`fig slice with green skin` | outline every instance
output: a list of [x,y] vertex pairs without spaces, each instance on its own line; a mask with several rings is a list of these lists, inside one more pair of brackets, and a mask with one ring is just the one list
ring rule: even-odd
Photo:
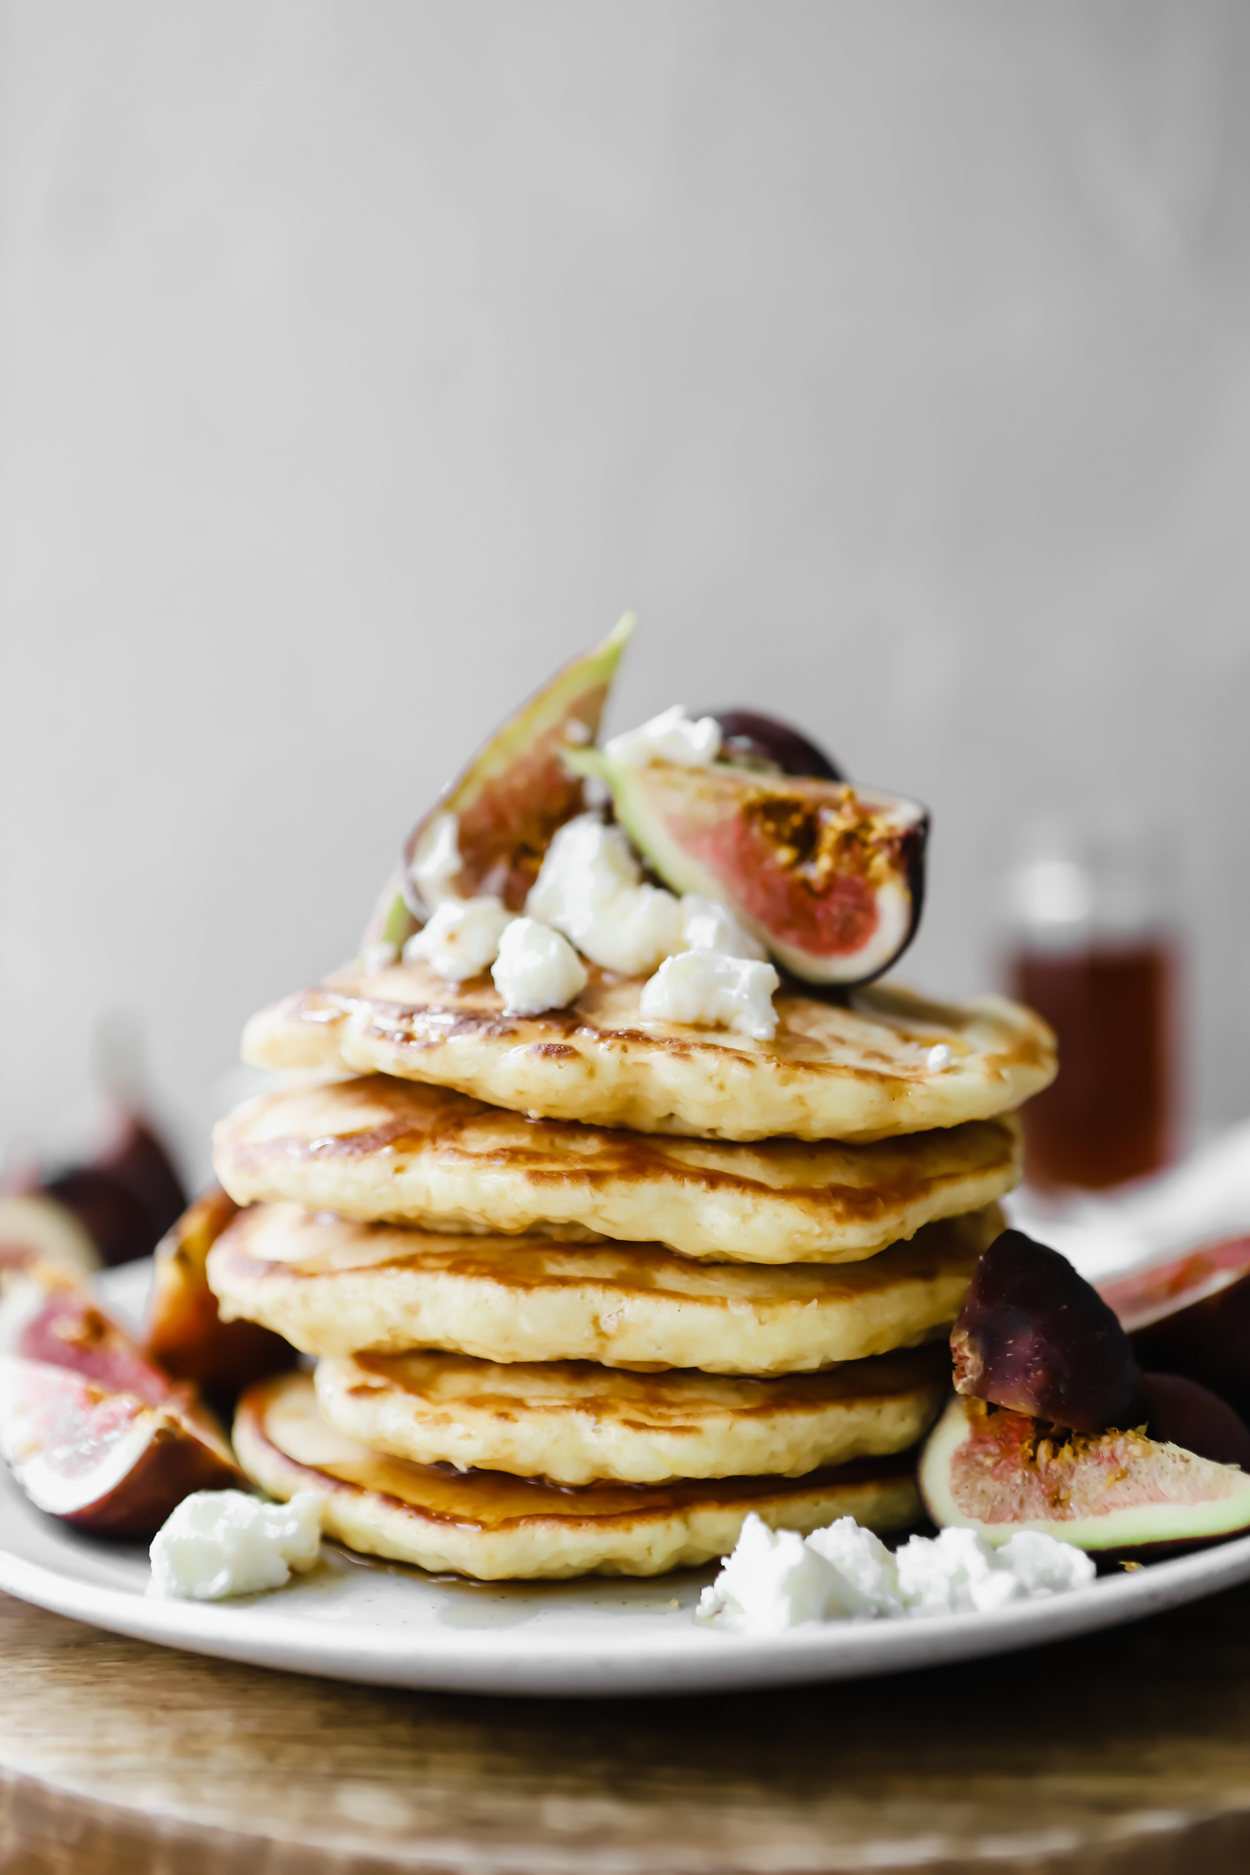
[[583,781],[562,759],[567,750],[593,742],[619,660],[636,622],[627,614],[598,647],[567,665],[500,728],[415,827],[404,848],[401,864],[388,882],[365,933],[364,945],[386,941],[400,948],[436,907],[423,899],[412,867],[451,824],[462,864],[446,885],[457,898],[495,895],[512,911],[520,912],[555,831],[585,808]]
[[1235,1466],[1219,1464],[1173,1445],[1153,1441],[1140,1431],[1109,1431],[1094,1436],[1060,1431],[1046,1422],[974,1399],[955,1395],[923,1448],[918,1476],[922,1497],[935,1524],[974,1529],[998,1546],[1022,1529],[1038,1530],[1106,1558],[1147,1560],[1198,1548],[1250,1532],[1250,1477]]
[[584,748],[565,757],[570,767],[603,780],[612,792],[617,817],[660,878],[675,892],[697,894],[725,903],[792,975],[812,984],[851,986],[868,982],[894,964],[914,936],[922,909],[928,814],[920,805],[895,796],[809,777],[769,776],[719,761],[695,768],[656,759],[639,767],[615,760],[602,751]]
[[1064,1257],[1017,1230],[1004,1231],[981,1257],[951,1335],[955,1391],[1089,1435],[1141,1424],[1147,1419],[1140,1374],[1129,1340],[1112,1309]]
[[1100,1294],[1119,1317],[1142,1365],[1197,1382],[1227,1402],[1245,1420],[1250,1414],[1250,1236],[1243,1236],[1208,1246],[1100,1285]]

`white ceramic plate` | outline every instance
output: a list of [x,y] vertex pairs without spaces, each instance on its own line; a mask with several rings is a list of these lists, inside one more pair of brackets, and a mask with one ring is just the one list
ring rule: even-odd
[[[95,1541],[34,1510],[7,1476],[0,1477],[0,1590],[103,1629],[193,1651],[296,1672],[370,1683],[503,1694],[598,1696],[712,1691],[863,1676],[1008,1651],[1135,1620],[1250,1579],[1250,1538],[1099,1581],[1083,1590],[982,1615],[804,1626],[774,1638],[756,1639],[697,1627],[691,1616],[700,1591],[713,1570],[649,1580],[591,1578],[569,1584],[475,1585],[395,1565],[366,1562],[330,1546],[320,1568],[277,1593],[215,1604],[151,1599],[145,1550]],[[104,1279],[109,1302],[122,1314],[141,1304],[147,1268],[129,1268]]]

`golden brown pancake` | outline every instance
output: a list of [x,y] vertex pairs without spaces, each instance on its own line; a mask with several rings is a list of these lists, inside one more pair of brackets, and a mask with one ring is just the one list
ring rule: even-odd
[[244,1058],[266,1068],[376,1071],[457,1089],[515,1111],[649,1132],[749,1141],[787,1134],[804,1139],[870,1140],[984,1119],[1010,1111],[1049,1083],[1055,1074],[1054,1037],[1040,1018],[1003,998],[989,995],[962,1006],[935,1004],[900,988],[875,985],[837,997],[811,994],[789,984],[774,998],[780,1024],[772,1042],[754,1041],[722,1030],[643,1020],[638,1004],[643,981],[592,970],[587,988],[571,1007],[532,1018],[508,1015],[486,976],[458,988],[444,983],[423,965],[398,966],[374,975],[351,966],[313,990],[258,1013],[244,1032]]
[[285,1201],[363,1221],[402,1222],[433,1230],[521,1232],[662,1242],[689,1256],[768,1263],[858,1261],[940,1217],[962,1214],[997,1199],[1018,1183],[1021,1135],[1014,1115],[871,1144],[697,1141],[552,1121],[532,1121],[448,1090],[376,1075],[357,1080],[279,1088],[244,1105],[215,1129],[214,1166],[225,1188],[238,1203]]
[[640,1375],[585,1362],[493,1364],[454,1354],[424,1351],[392,1356],[368,1355],[322,1360],[316,1371],[316,1394],[323,1415],[340,1433],[378,1451],[424,1464],[443,1462],[580,1486],[603,1480],[650,1484],[685,1479],[771,1475],[796,1478],[825,1466],[907,1450],[933,1425],[950,1386],[950,1352],[939,1343],[842,1365],[822,1373],[767,1379],[714,1376],[692,1370]]
[[682,1482],[661,1486],[599,1484],[577,1488],[476,1471],[464,1474],[378,1455],[332,1429],[317,1410],[312,1378],[301,1374],[261,1383],[244,1396],[235,1421],[234,1442],[243,1469],[259,1487],[280,1500],[311,1488],[323,1498],[323,1529],[356,1550],[411,1563],[433,1571],[453,1570],[476,1578],[565,1578],[590,1573],[646,1576],[710,1561],[733,1548],[745,1517],[753,1510],[770,1526],[810,1531],[847,1514],[883,1535],[904,1529],[920,1516],[912,1454],[861,1460],[792,1480],[765,1477]]
[[654,1244],[567,1245],[528,1239],[434,1235],[383,1225],[362,1225],[285,1206],[259,1206],[242,1213],[211,1251],[208,1274],[223,1316],[262,1322],[308,1354],[399,1353],[418,1346],[462,1352],[495,1362],[578,1359],[637,1370],[692,1367],[711,1372],[763,1375],[809,1371],[943,1336],[960,1307],[978,1257],[1004,1226],[998,1207],[923,1227],[916,1237],[855,1265],[759,1266],[694,1262]]

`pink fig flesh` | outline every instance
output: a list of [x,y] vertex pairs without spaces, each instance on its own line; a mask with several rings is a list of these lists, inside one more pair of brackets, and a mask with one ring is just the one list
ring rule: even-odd
[[1113,1427],[1128,1428],[1145,1421],[1139,1373],[1132,1348],[1114,1312],[1063,1256],[1013,1229],[997,1238],[981,1258],[951,1336],[955,1391],[1083,1433],[1096,1434]]
[[1250,1531],[1250,1477],[1238,1469],[1150,1439],[1139,1430],[1076,1434],[980,1400],[955,1396],[922,1450],[918,1476],[922,1497],[935,1523],[975,1529],[999,1545],[1021,1528],[1039,1530],[1106,1558],[1146,1559],[1203,1547]]
[[0,1357],[0,1449],[23,1490],[38,1508],[95,1534],[130,1540],[151,1538],[182,1499],[194,1491],[240,1484],[241,1478],[224,1438],[183,1389],[173,1393],[158,1405],[147,1404],[130,1391],[112,1392],[68,1368],[8,1355]]

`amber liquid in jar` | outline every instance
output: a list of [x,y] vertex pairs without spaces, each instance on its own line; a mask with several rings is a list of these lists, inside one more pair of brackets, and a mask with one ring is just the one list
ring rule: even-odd
[[1174,1082],[1173,1008],[1176,970],[1175,953],[1164,936],[1150,935],[1099,940],[1070,952],[1018,948],[1010,962],[1011,993],[1050,1023],[1058,1038],[1059,1073],[1054,1083],[1025,1106],[1026,1177],[1032,1186],[1098,1189],[1157,1172],[1170,1157]]

